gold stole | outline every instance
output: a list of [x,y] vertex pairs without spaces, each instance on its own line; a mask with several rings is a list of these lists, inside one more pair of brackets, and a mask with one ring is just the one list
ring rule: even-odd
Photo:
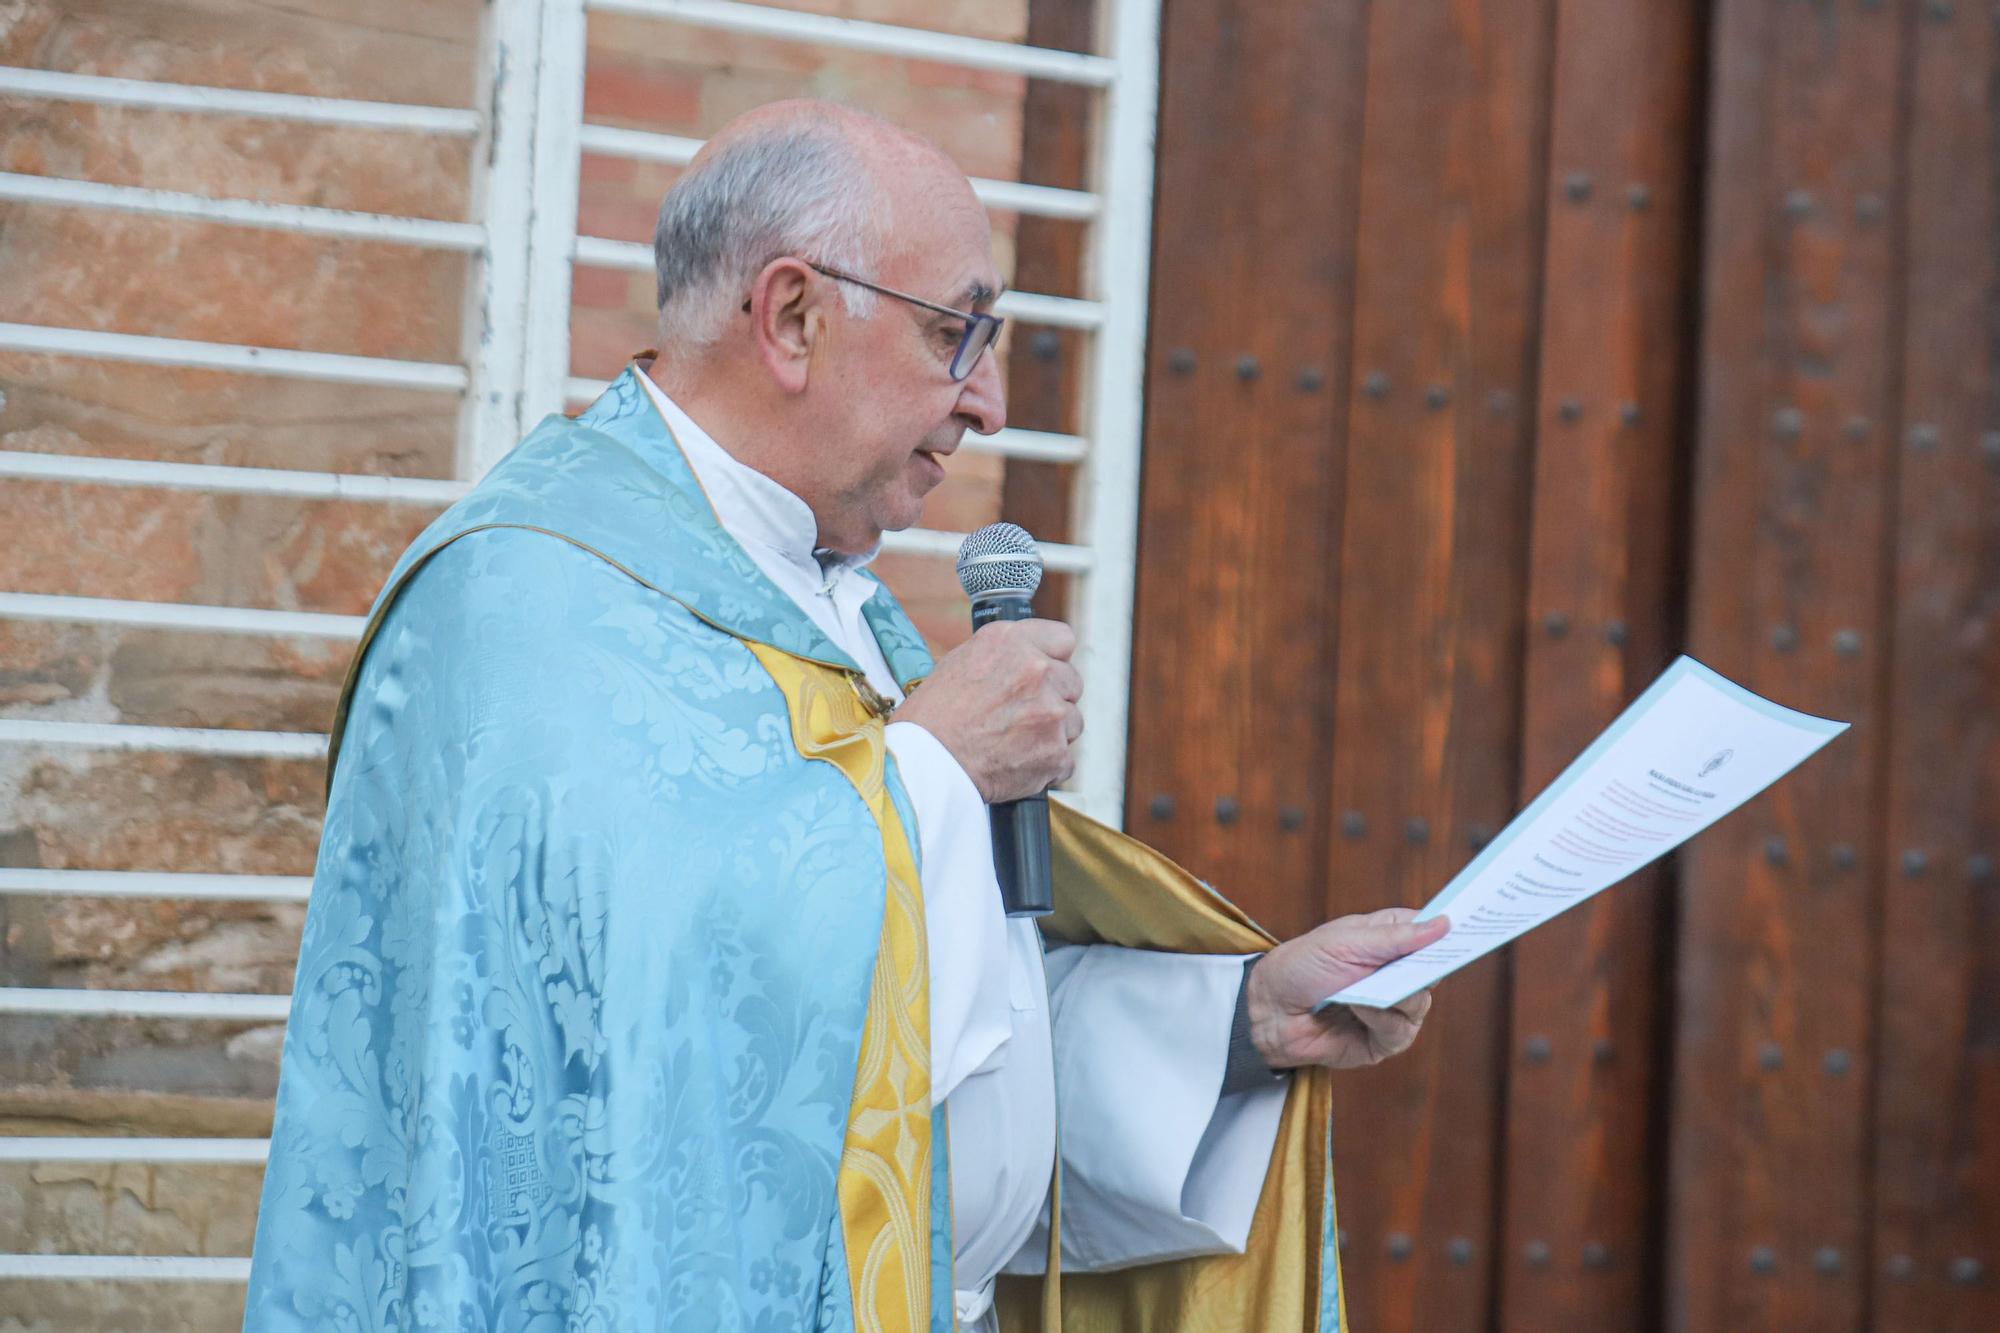
[[[1322,1241],[1329,1190],[1326,1147],[1331,1107],[1330,1073],[1315,1069],[1294,1074],[1244,1254],[1202,1257],[1099,1274],[1071,1275],[1039,1285],[1033,1278],[1001,1278],[1001,1321],[1005,1333],[1122,1333],[1131,1330],[1174,1330],[1178,1333],[1336,1333],[1320,1325]],[[1268,948],[1275,941],[1239,910],[1156,850],[1052,801],[1052,843],[1055,913],[1042,923],[1045,937],[1063,943],[1098,943],[1183,953],[1250,953]],[[1337,1328],[1347,1329],[1343,1286]]]
[[[930,1325],[931,1146],[929,1091],[928,968],[920,882],[909,839],[885,788],[885,722],[864,704],[849,673],[745,641],[787,698],[794,742],[801,755],[837,766],[867,803],[881,828],[887,875],[885,910],[837,1186],[857,1333],[923,1333]],[[1204,1257],[1101,1274],[1060,1276],[1053,1234],[1048,1278],[1001,1278],[1000,1315],[1005,1333],[1124,1333],[1128,1330],[1235,1333],[1240,1330],[1337,1333],[1319,1324],[1324,1210],[1330,1197],[1326,1144],[1332,1102],[1328,1070],[1294,1074],[1244,1255]],[[1274,940],[1237,909],[1164,855],[1057,802],[1050,803],[1056,912],[1042,923],[1050,940],[1191,953],[1247,953],[1267,949]],[[1347,1329],[1343,1287],[1337,1330]]]
[[885,785],[885,723],[864,705],[848,673],[745,641],[788,700],[794,744],[803,756],[832,764],[850,780],[879,823],[887,874],[885,907],[837,1186],[856,1333],[922,1333],[930,1327],[931,1163],[928,967],[920,880],[907,835]]

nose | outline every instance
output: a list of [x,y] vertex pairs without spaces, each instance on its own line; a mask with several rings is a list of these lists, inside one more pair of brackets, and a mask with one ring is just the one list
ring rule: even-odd
[[972,372],[962,384],[955,412],[976,434],[989,435],[999,432],[1006,423],[1006,395],[997,357],[990,348],[979,359]]

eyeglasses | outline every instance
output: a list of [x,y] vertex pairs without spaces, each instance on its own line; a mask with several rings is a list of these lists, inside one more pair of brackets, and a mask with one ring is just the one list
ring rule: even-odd
[[[857,285],[870,290],[964,322],[949,359],[949,375],[954,382],[962,382],[967,379],[986,350],[996,341],[1005,322],[1004,318],[982,313],[970,312],[939,304],[896,289],[881,285],[818,262],[803,259],[808,266],[827,277]],[[747,300],[742,307],[746,312],[751,308]]]
[[968,378],[981,356],[997,339],[1005,320],[991,315],[959,310],[863,279],[830,266],[806,259],[809,267],[836,280],[848,282],[934,312],[965,321],[949,363],[950,378],[957,383]]

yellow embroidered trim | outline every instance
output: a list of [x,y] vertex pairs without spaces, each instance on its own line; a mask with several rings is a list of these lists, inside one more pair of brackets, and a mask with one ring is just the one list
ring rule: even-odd
[[887,874],[885,910],[837,1186],[857,1333],[921,1333],[929,1327],[932,1157],[929,1064],[928,969],[921,888],[910,842],[884,784],[885,722],[865,705],[845,672],[744,640],[787,698],[795,745],[803,756],[833,764],[848,778],[880,824]]

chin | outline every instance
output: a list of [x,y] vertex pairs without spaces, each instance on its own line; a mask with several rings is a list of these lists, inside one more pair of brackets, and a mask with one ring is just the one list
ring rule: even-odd
[[900,531],[916,526],[921,519],[923,508],[923,494],[917,494],[890,506],[878,518],[881,529],[885,531]]

